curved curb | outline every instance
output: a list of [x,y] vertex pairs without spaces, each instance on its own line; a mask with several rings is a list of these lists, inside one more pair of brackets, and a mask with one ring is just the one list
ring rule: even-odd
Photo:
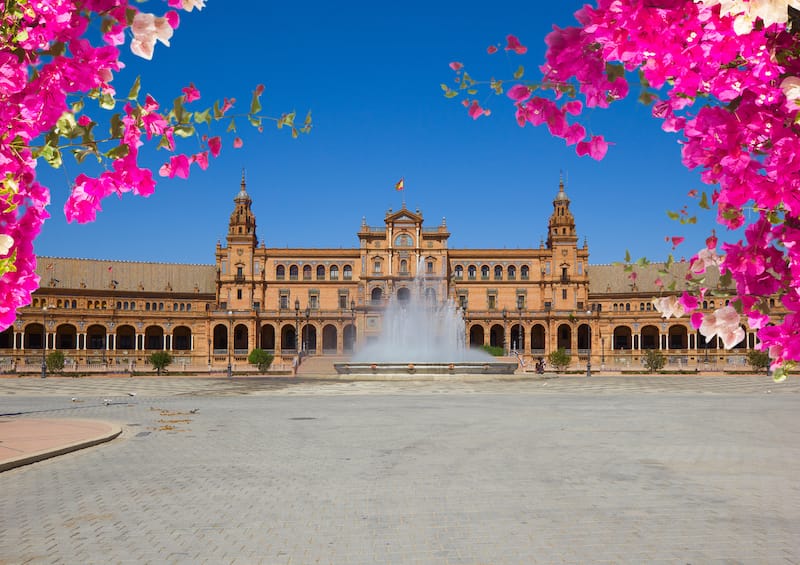
[[[2,461],[0,461],[0,472],[2,472],[83,449],[113,440],[122,433],[122,429],[119,425],[106,422],[93,421],[94,424],[101,424],[107,427],[108,430],[87,438],[54,447],[40,450]],[[75,423],[82,421],[68,420],[63,421]]]

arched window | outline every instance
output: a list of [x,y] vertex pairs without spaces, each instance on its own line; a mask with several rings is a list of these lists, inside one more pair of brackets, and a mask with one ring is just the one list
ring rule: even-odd
[[497,280],[502,280],[503,270],[502,266],[498,265],[497,264],[494,268],[494,279]]
[[510,280],[514,280],[516,277],[516,267],[512,265],[507,268],[507,278]]
[[476,278],[476,273],[477,271],[475,266],[471,264],[468,268],[468,278],[472,280]]
[[303,268],[303,280],[311,280],[312,276],[312,270],[310,265],[305,265]]
[[352,267],[349,265],[345,265],[343,268],[343,279],[346,280],[351,280],[352,278]]
[[395,242],[395,247],[408,247],[412,246],[413,242],[412,238],[406,234],[401,234],[396,237]]
[[297,280],[298,278],[299,270],[297,265],[291,265],[289,271],[290,280]]
[[631,307],[630,309],[630,303],[626,303],[625,308],[626,311],[630,311]]
[[330,279],[333,280],[338,280],[339,276],[339,270],[338,266],[334,265],[332,265],[329,270]]
[[285,279],[285,266],[283,265],[278,265],[276,268],[276,278],[277,280],[281,280]]
[[400,262],[399,267],[400,271],[399,275],[407,275],[409,274],[408,269],[408,264],[407,260],[403,259]]
[[454,274],[456,279],[462,279],[463,277],[463,266],[461,265],[457,265],[454,270]]
[[316,269],[316,279],[319,280],[324,280],[325,278],[325,268],[323,265],[319,265]]
[[521,274],[521,279],[526,281],[529,277],[529,268],[527,265],[523,265],[520,270]]
[[482,279],[488,279],[489,277],[489,273],[490,269],[487,265],[483,265],[481,268],[481,275]]

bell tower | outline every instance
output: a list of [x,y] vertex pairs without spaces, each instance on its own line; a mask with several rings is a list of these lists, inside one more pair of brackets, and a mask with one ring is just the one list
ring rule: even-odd
[[554,209],[549,221],[547,244],[547,249],[552,249],[554,245],[560,244],[577,245],[577,237],[574,218],[569,208],[570,201],[565,192],[563,178],[559,179],[559,190],[553,202]]
[[254,248],[257,242],[256,231],[256,220],[251,208],[252,201],[246,189],[245,175],[243,170],[240,190],[234,199],[235,206],[230,218],[227,240],[229,246],[235,245],[250,244]]

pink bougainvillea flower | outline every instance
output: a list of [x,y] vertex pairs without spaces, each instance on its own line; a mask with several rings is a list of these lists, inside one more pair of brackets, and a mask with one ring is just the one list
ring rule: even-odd
[[598,161],[604,158],[608,149],[608,143],[604,140],[602,136],[593,136],[589,142],[582,141],[577,144],[576,153],[580,156],[588,155]]
[[477,101],[473,100],[468,110],[469,116],[475,120],[479,118],[480,116],[484,115],[485,111],[483,108],[481,108]]
[[258,84],[255,89],[255,93],[256,95],[260,95],[264,92],[265,88],[264,84]]
[[167,176],[170,178],[177,176],[184,179],[188,178],[189,174],[190,160],[186,155],[182,154],[171,156],[169,163],[163,164],[158,173],[162,176]]
[[216,158],[220,154],[221,148],[221,140],[220,136],[215,136],[208,139],[208,146],[212,156]]
[[699,302],[698,297],[694,295],[687,292],[684,292],[679,299],[681,304],[686,312],[692,312],[696,310],[699,306]]
[[85,127],[90,125],[92,120],[85,114],[80,116],[77,122],[79,125]]
[[491,45],[487,47],[487,53],[491,55],[492,54],[496,53],[498,50],[497,46],[493,45]]
[[208,159],[208,152],[207,151],[203,152],[200,152],[192,156],[191,161],[197,163],[201,170],[206,170],[209,164]]
[[672,248],[673,250],[685,240],[685,237],[677,236],[671,236],[670,239],[672,244]]
[[200,97],[200,93],[193,83],[190,83],[189,86],[183,88],[182,91],[184,94],[184,102],[189,103],[199,99]]
[[449,67],[454,71],[458,72],[459,71],[463,68],[463,64],[459,62],[451,62],[450,64],[449,62]]
[[520,55],[527,53],[527,47],[523,46],[515,35],[508,35],[506,39],[507,39],[507,44],[505,48],[506,51],[513,51]]
[[507,94],[507,96],[516,102],[527,100],[531,95],[531,90],[528,86],[517,84],[510,88]]
[[243,145],[243,141],[240,137],[236,137],[233,141],[233,147],[236,148],[241,148]]

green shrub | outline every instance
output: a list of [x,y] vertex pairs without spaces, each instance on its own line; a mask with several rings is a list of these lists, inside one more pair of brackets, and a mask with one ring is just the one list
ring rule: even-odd
[[485,351],[491,355],[496,357],[505,355],[505,351],[503,347],[494,346],[486,345],[481,346]]
[[56,350],[48,354],[46,358],[46,367],[48,372],[54,374],[58,373],[62,373],[64,368],[65,362],[65,358],[64,354],[60,351]]
[[248,361],[249,363],[257,366],[260,372],[267,372],[274,359],[273,355],[262,349],[258,348],[252,350],[248,356]]
[[654,349],[647,349],[643,357],[643,364],[651,374],[662,369],[666,363],[666,359],[664,355],[661,351]]
[[565,370],[571,364],[571,355],[568,354],[564,348],[560,348],[548,354],[548,362],[555,370],[560,372]]
[[166,367],[172,363],[172,356],[168,352],[164,351],[158,351],[150,355],[148,359],[149,362],[157,372],[160,377],[162,371],[166,372]]
[[769,356],[766,351],[752,350],[747,353],[747,361],[750,366],[755,372],[766,371],[770,364]]

